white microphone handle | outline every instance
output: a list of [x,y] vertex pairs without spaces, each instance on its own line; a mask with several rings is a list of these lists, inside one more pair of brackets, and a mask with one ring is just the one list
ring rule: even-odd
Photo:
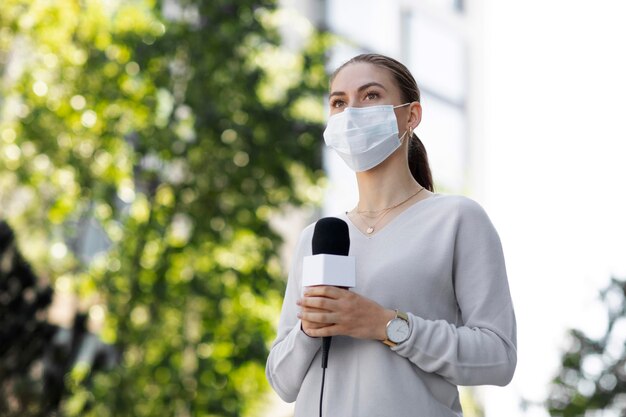
[[304,257],[303,262],[302,285],[304,287],[321,285],[325,285],[351,288],[356,286],[355,258],[351,256],[346,256],[326,254],[318,254]]

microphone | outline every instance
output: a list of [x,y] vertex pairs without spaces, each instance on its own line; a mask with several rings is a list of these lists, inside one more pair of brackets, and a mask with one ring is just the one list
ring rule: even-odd
[[[331,217],[319,219],[315,225],[312,240],[312,256],[308,256],[303,259],[303,286],[329,285],[344,288],[355,287],[355,258],[348,256],[350,245],[349,231],[347,223],[339,218]],[[326,368],[331,341],[331,336],[322,338],[322,368]]]

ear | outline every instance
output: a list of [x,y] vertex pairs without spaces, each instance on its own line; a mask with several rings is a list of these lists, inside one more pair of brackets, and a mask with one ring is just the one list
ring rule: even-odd
[[422,117],[422,108],[420,102],[415,101],[410,104],[409,108],[409,112],[408,127],[413,131],[420,124]]

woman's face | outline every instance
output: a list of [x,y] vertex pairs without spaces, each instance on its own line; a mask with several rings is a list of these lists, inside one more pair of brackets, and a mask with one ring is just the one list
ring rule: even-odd
[[[400,91],[388,70],[369,63],[357,62],[346,66],[337,74],[332,82],[329,97],[330,115],[338,114],[348,107],[362,107],[378,105],[398,105],[403,104]],[[408,128],[414,105],[395,109],[399,132],[403,132]]]

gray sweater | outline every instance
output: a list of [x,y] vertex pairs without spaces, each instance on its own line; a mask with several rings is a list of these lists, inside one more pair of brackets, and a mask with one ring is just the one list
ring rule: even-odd
[[[411,331],[410,338],[392,349],[377,340],[364,340],[341,336],[333,337],[326,374],[323,416],[328,417],[444,417],[462,415],[457,385],[507,385],[512,378],[516,364],[516,324],[500,240],[486,213],[476,202],[464,197],[436,194],[409,207],[373,236],[366,236],[354,226],[344,213],[339,217],[348,222],[351,242],[350,255],[356,257],[357,286],[351,290],[375,301],[384,307],[408,312]],[[276,338],[267,361],[266,375],[274,390],[287,402],[296,401],[295,417],[318,417],[322,369],[321,363],[320,339],[308,337],[301,329],[296,301],[301,295],[302,258],[311,254],[312,224],[302,232],[290,272]]]

